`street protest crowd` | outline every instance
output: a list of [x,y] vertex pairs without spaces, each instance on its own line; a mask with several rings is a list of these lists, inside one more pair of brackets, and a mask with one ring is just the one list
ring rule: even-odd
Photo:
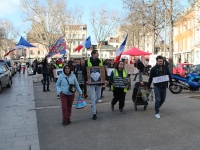
[[[74,100],[76,89],[80,95],[78,96],[86,99],[88,96],[87,91],[89,87],[90,92],[92,114],[92,119],[95,120],[97,119],[97,113],[96,104],[102,102],[103,92],[106,86],[109,87],[109,91],[113,91],[113,98],[111,101],[111,110],[114,111],[116,103],[119,102],[119,113],[126,114],[124,110],[126,93],[130,88],[130,75],[135,74],[134,82],[138,75],[139,77],[139,85],[144,85],[142,74],[146,71],[150,71],[149,76],[150,74],[149,80],[147,85],[147,89],[151,89],[151,85],[153,78],[165,75],[169,75],[170,89],[173,85],[172,80],[167,65],[163,65],[164,59],[161,55],[156,57],[157,64],[151,68],[151,72],[147,59],[143,63],[139,58],[129,61],[126,59],[122,59],[118,62],[114,62],[114,60],[103,60],[99,58],[99,54],[97,50],[93,50],[91,53],[91,57],[87,59],[77,59],[75,60],[71,58],[68,62],[60,59],[54,61],[48,62],[47,56],[46,58],[40,62],[36,60],[31,64],[32,69],[34,74],[42,74],[43,78],[41,81],[43,85],[43,92],[50,92],[49,82],[56,82],[56,91],[57,99],[61,99],[62,113],[62,125],[66,125],[71,124],[71,120],[72,106]],[[164,102],[166,97],[166,89],[168,86],[168,81],[164,81],[159,83],[154,83],[155,103],[155,117],[160,119],[159,109]],[[133,65],[134,70],[130,69]],[[23,65],[19,63],[19,67]]]

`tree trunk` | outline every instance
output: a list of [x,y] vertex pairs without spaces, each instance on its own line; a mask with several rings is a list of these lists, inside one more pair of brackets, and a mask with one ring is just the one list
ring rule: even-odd
[[170,35],[169,44],[169,64],[170,62],[169,69],[171,73],[173,70],[173,20],[172,15],[173,9],[172,4],[173,6],[173,0],[170,0],[170,4],[169,17],[169,37]]
[[152,54],[155,54],[155,37],[156,23],[156,12],[157,4],[157,0],[154,0],[153,9],[153,25],[152,38]]

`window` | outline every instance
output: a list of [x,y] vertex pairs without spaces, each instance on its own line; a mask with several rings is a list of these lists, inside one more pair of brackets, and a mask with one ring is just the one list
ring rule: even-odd
[[30,50],[30,54],[33,55],[33,50]]
[[105,54],[105,57],[107,57],[107,54]]
[[116,42],[116,40],[113,40],[113,42]]
[[103,57],[103,54],[101,54],[101,57]]
[[38,51],[38,55],[40,55],[40,51]]
[[78,45],[80,45],[80,41],[78,41]]
[[114,53],[110,52],[110,56],[112,56],[112,54]]
[[37,44],[38,49],[40,45],[41,44]]
[[82,34],[82,38],[85,38],[85,34]]
[[76,41],[73,41],[73,45],[76,45]]
[[76,38],[76,34],[73,34],[73,38]]
[[149,43],[147,43],[147,49],[149,47]]
[[82,51],[82,53],[85,53],[85,48],[83,48]]
[[80,34],[78,34],[78,38],[80,38]]
[[75,49],[73,49],[73,52],[75,52]]
[[80,26],[80,30],[83,30],[83,26]]
[[149,41],[149,36],[146,36],[146,40]]
[[116,45],[116,48],[118,48],[118,45]]
[[71,34],[70,35],[69,33],[68,38],[71,38]]

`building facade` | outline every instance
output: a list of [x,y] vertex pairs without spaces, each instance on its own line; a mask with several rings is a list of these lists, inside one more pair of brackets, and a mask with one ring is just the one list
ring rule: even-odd
[[86,40],[87,36],[87,25],[85,24],[83,25],[66,25],[66,34],[65,38],[67,43],[68,50],[67,51],[67,58],[76,58],[87,57],[87,50],[84,48],[79,51],[80,52],[75,51],[75,48],[79,45],[85,40]]
[[[198,45],[198,41],[196,36],[197,32],[196,33],[197,29],[196,15],[196,11],[194,8],[190,7],[180,14],[179,18],[175,21],[173,31],[174,29],[174,50],[173,55],[174,63],[175,65],[179,63],[185,63],[183,62],[193,63],[195,62],[194,57],[194,56],[196,49],[196,45]],[[197,61],[196,63],[198,63]]]

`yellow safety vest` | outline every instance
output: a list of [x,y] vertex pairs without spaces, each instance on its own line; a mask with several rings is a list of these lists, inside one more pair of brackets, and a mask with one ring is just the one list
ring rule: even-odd
[[63,67],[63,64],[60,64],[58,65],[60,69],[61,68]]
[[[90,57],[87,61],[87,63],[88,67],[92,67],[92,62],[91,64]],[[101,58],[100,61],[99,66],[103,66],[103,62]]]
[[59,69],[59,66],[55,64],[53,65],[56,67],[54,68]]
[[[117,69],[114,69],[113,71],[114,75],[113,78],[116,77],[120,76],[118,74],[118,73]],[[124,70],[123,68],[123,77],[126,78],[127,76],[127,70]],[[112,84],[111,86],[111,90],[113,91],[114,90],[114,86]],[[124,92],[127,92],[127,88],[124,88]]]

